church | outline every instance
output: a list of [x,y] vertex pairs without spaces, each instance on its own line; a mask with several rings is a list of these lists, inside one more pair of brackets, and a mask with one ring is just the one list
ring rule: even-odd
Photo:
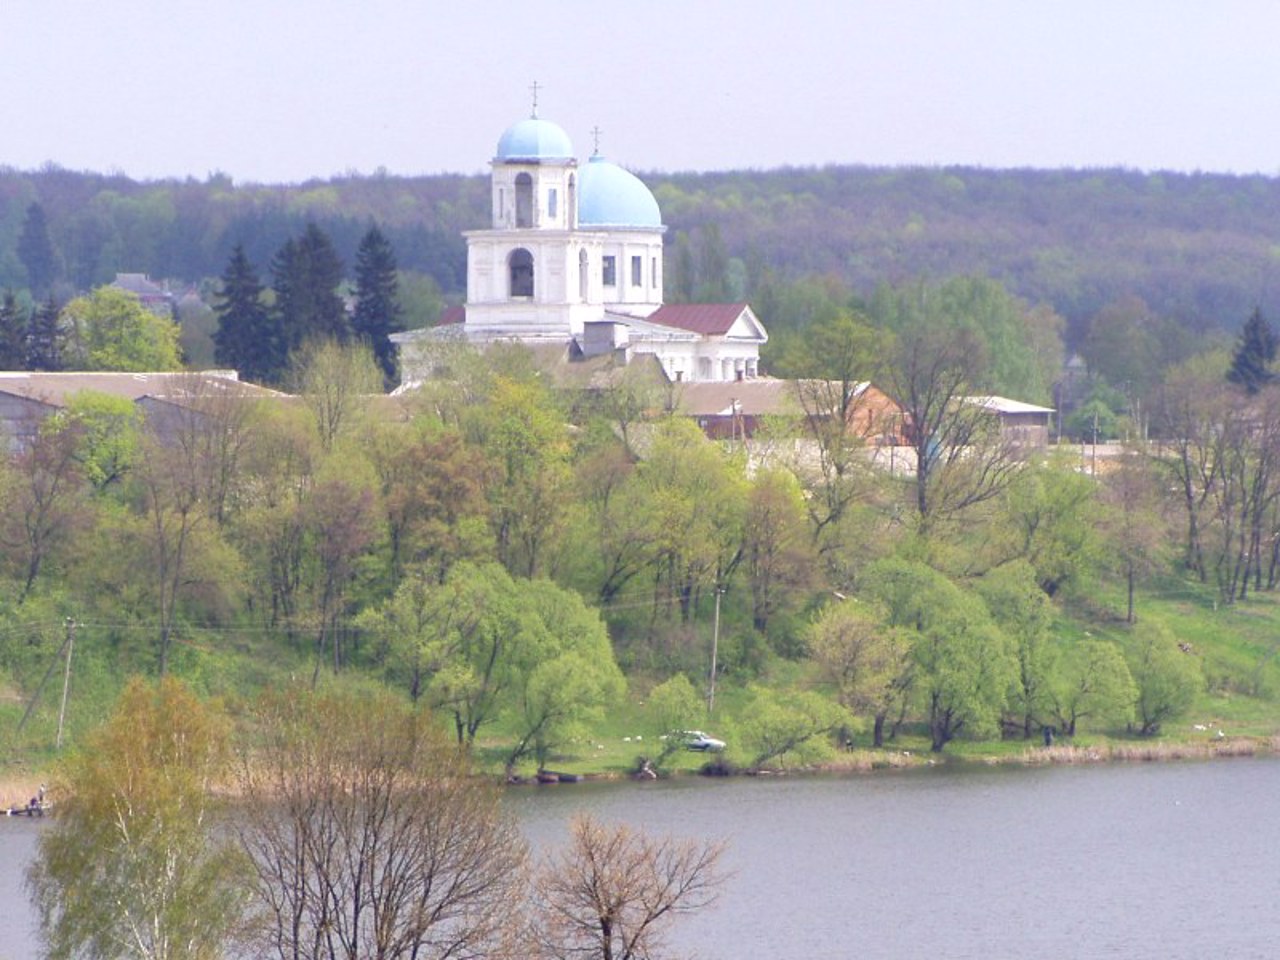
[[491,165],[491,221],[488,228],[467,231],[467,292],[465,306],[448,308],[436,327],[393,335],[399,351],[402,385],[408,388],[431,377],[441,345],[462,341],[481,347],[498,341],[564,348],[570,361],[609,354],[623,363],[648,355],[657,361],[671,383],[751,380],[758,376],[759,348],[768,338],[763,325],[746,303],[668,305],[663,302],[663,224],[656,198],[638,177],[595,152],[583,165],[577,160],[569,137],[559,125],[537,117],[536,100],[532,115],[512,125],[500,137]]

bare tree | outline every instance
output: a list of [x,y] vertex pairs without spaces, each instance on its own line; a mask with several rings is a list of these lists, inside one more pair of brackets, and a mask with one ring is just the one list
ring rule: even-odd
[[512,821],[500,812],[495,790],[469,774],[464,754],[447,742],[425,713],[410,710],[388,695],[350,692],[318,695],[295,690],[269,699],[259,715],[262,740],[241,766],[241,785],[249,799],[238,832],[255,868],[252,890],[258,956],[366,960],[412,957],[458,960],[504,956],[524,878],[524,846]]
[[651,838],[625,824],[607,827],[587,815],[574,820],[569,848],[547,862],[538,875],[534,890],[535,913],[533,938],[539,956],[559,960],[595,958],[602,960],[657,960],[665,955],[663,937],[666,928],[675,917],[702,909],[714,901],[725,877],[718,864],[724,848],[720,843]]

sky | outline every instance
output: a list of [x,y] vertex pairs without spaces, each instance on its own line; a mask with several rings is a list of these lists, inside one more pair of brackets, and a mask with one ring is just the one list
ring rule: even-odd
[[580,158],[590,156],[596,127],[603,155],[637,172],[705,171],[833,164],[1074,168],[1119,166],[1150,170],[1280,174],[1280,4],[1273,0],[901,0],[537,0],[0,0],[0,165],[31,170],[47,164],[148,179],[228,174],[238,182],[298,182],[347,172],[404,174],[484,172],[504,128],[531,114],[531,83],[538,82],[538,115],[565,128]]

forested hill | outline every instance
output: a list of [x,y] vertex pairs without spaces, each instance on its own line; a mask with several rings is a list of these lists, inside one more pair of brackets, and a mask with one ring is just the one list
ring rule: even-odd
[[[1069,343],[1102,306],[1136,294],[1155,312],[1197,329],[1237,328],[1255,305],[1280,316],[1280,286],[1274,280],[1280,259],[1280,178],[1101,170],[824,167],[697,174],[644,174],[668,223],[668,299],[751,296],[764,284],[818,275],[865,295],[878,283],[979,273],[999,280],[1011,291],[1033,302],[1046,302],[1067,318]],[[135,182],[123,176],[73,172],[51,167],[31,172],[0,169],[0,288],[29,286],[19,241],[33,202],[43,208],[57,260],[56,273],[69,292],[109,282],[119,270],[192,283],[222,273],[233,243],[243,242],[251,259],[264,269],[275,251],[310,220],[327,232],[349,265],[368,221],[376,219],[394,244],[402,269],[433,277],[446,295],[460,296],[465,283],[465,246],[459,232],[488,223],[488,179],[482,176],[345,176],[287,186],[237,185],[221,174],[201,180]]]

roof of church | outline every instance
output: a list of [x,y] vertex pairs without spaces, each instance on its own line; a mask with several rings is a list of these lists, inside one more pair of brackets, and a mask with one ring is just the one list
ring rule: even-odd
[[648,322],[677,328],[705,335],[725,335],[748,307],[746,302],[716,304],[665,304],[647,317]]
[[578,218],[579,225],[584,227],[601,226],[616,226],[658,228],[663,226],[659,207],[652,193],[637,176],[597,154],[592,156],[586,165],[580,168]]
[[566,132],[555,123],[534,116],[515,123],[502,134],[497,146],[496,160],[570,160],[574,158],[572,144]]

